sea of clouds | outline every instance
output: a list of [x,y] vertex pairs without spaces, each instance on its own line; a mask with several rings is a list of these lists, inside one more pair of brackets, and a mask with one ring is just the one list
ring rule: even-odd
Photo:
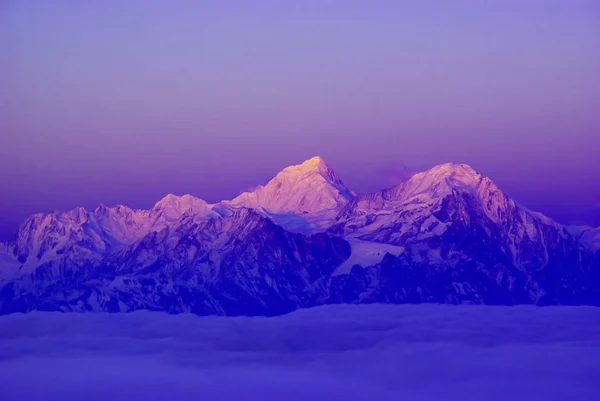
[[148,312],[121,314],[32,313],[0,316],[0,399],[4,401],[23,400],[111,400],[262,400],[328,400],[409,400],[413,401],[476,400],[578,401],[597,400],[600,393],[600,307],[511,307],[428,305],[334,305],[302,310],[280,317],[204,317]]

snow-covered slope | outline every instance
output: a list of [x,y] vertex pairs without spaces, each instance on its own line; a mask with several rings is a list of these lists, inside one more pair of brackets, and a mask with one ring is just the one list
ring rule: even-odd
[[19,262],[13,252],[13,247],[8,244],[4,243],[0,243],[0,287],[4,281],[5,282],[17,276],[22,264]]
[[600,227],[595,228],[586,226],[570,226],[568,228],[571,233],[580,240],[581,243],[593,251],[600,251]]
[[188,194],[181,196],[170,194],[157,202],[149,214],[152,229],[156,231],[164,227],[168,227],[170,223],[176,222],[184,216],[193,216],[199,219],[207,219],[213,217],[219,217],[219,215],[213,211],[213,206],[201,199],[192,196]]
[[[27,219],[20,227],[15,241],[2,245],[0,252],[5,265],[11,264],[14,274],[28,274],[43,265],[49,264],[60,270],[77,268],[103,260],[112,253],[121,248],[132,244],[152,232],[159,231],[174,225],[185,216],[192,216],[199,221],[218,216],[205,201],[188,195],[181,196],[168,195],[149,210],[134,210],[125,206],[107,207],[102,205],[92,211],[88,211],[83,208],[77,208],[67,212],[57,212],[46,214],[36,214]],[[20,264],[17,270],[11,260],[15,260]],[[6,274],[1,274],[0,279],[7,278]],[[3,267],[5,273],[8,267]]]
[[307,234],[326,230],[332,223],[339,210],[354,195],[320,157],[314,157],[299,165],[286,168],[266,185],[250,193],[244,193],[232,201],[226,201],[213,205],[190,195],[177,196],[170,193],[148,210],[134,210],[125,206],[107,207],[102,205],[92,211],[79,208],[66,212],[33,215],[20,226],[16,241],[1,246],[0,251],[0,283],[14,275],[28,274],[40,266],[49,264],[60,270],[77,268],[103,259],[117,250],[135,243],[150,233],[177,226],[181,220],[190,217],[196,222],[231,215],[241,208],[252,208],[288,230]]
[[299,165],[291,166],[284,169],[265,185],[259,187],[251,192],[245,192],[231,201],[223,203],[234,208],[245,207],[252,208],[263,212],[279,224],[291,230],[306,233],[325,230],[332,223],[334,218],[342,207],[354,197],[354,193],[347,188],[339,177],[327,165],[321,157],[314,157]]
[[316,214],[327,210],[338,209],[352,199],[354,195],[320,157],[314,157],[298,165],[287,167],[279,173],[264,186],[259,187],[251,192],[246,192],[231,201],[230,205],[247,207],[258,209],[264,209],[274,213],[284,213],[289,212],[297,214]]
[[[355,236],[373,233],[373,231],[390,229],[391,238],[380,242],[401,242],[402,236],[412,236],[421,232],[428,233],[440,232],[443,228],[438,228],[442,222],[433,215],[433,210],[440,207],[445,200],[457,194],[471,197],[480,204],[482,212],[491,220],[497,222],[506,218],[507,209],[515,207],[514,203],[487,178],[478,174],[469,166],[462,164],[457,165],[448,163],[414,175],[404,182],[392,188],[371,194],[359,195],[340,212],[337,219],[337,230],[343,229],[344,234]],[[416,220],[421,220],[419,224],[415,224]]]
[[[480,175],[467,165],[447,163],[417,174],[393,188],[376,193],[358,196],[339,213],[335,226],[330,229],[330,233],[372,241],[400,245],[418,244],[437,238],[454,229],[478,227],[482,229],[481,238],[500,235],[506,242],[507,251],[517,262],[521,241],[537,242],[544,246],[548,240],[545,229],[551,231],[555,236],[554,240],[565,239],[572,240],[572,236],[565,228],[539,213],[532,212],[516,204],[488,178]],[[434,252],[430,257],[435,258]]]
[[[443,302],[459,302],[466,299],[482,302],[518,303],[533,300],[537,302],[591,302],[598,285],[598,262],[565,228],[545,216],[525,209],[506,196],[489,178],[482,176],[466,165],[443,164],[413,176],[408,180],[393,188],[373,194],[358,196],[341,211],[335,225],[327,232],[331,234],[405,247],[406,251],[396,258],[390,255],[378,266],[369,270],[353,269],[354,278],[370,289],[358,293],[354,290],[341,296],[344,301],[359,300],[425,300]],[[347,284],[342,283],[339,292],[346,291]],[[403,271],[406,275],[395,275]]]
[[351,248],[351,255],[343,264],[338,267],[332,276],[349,274],[354,266],[359,265],[357,266],[367,267],[376,265],[383,261],[384,257],[389,254],[395,256],[399,256],[405,251],[404,247],[381,243],[368,241],[364,241],[353,238],[346,238]]
[[230,315],[244,314],[261,315],[277,314],[323,302],[327,293],[328,277],[350,255],[350,248],[346,241],[321,234],[309,236],[288,232],[252,209],[243,208],[224,218],[198,221],[191,216],[183,219],[178,226],[152,232],[130,246],[121,249],[101,260],[90,260],[85,269],[74,269],[67,274],[51,265],[42,265],[30,274],[19,277],[0,290],[0,313],[23,311],[32,309],[74,311],[98,310],[115,311],[127,311],[143,309]]

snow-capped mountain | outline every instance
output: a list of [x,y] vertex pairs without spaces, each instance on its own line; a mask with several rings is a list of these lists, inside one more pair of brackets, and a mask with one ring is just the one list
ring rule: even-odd
[[257,188],[251,192],[245,192],[231,201],[223,203],[234,208],[244,207],[251,208],[263,212],[279,224],[292,231],[308,233],[322,231],[332,224],[335,217],[341,208],[356,195],[347,188],[339,177],[328,166],[321,157],[313,157],[299,165],[291,166],[284,169],[265,185]]
[[190,215],[201,219],[205,219],[213,217],[219,217],[219,215],[213,211],[213,206],[203,200],[187,194],[182,196],[177,196],[170,193],[154,205],[150,212],[150,219],[154,230],[161,228],[167,227],[170,223],[178,221],[183,215]]
[[237,197],[229,203],[233,206],[239,206],[257,209],[264,209],[274,213],[317,214],[325,211],[338,209],[354,197],[353,193],[346,187],[338,176],[327,165],[321,157],[314,157],[298,165],[287,167],[280,172],[264,186],[259,187],[251,192],[246,192]]
[[[77,208],[67,212],[57,212],[46,214],[36,214],[27,219],[20,227],[15,241],[3,245],[4,252],[0,249],[3,259],[9,260],[13,271],[15,263],[19,265],[14,274],[26,274],[43,265],[63,266],[68,269],[81,267],[95,261],[103,260],[110,254],[123,247],[134,243],[150,233],[169,227],[185,216],[192,216],[198,220],[219,216],[205,201],[188,195],[180,196],[168,195],[149,210],[134,210],[125,206],[107,207],[102,205],[92,211],[88,211],[83,208]],[[5,274],[0,276],[0,284],[2,279]]]
[[92,211],[79,208],[66,212],[33,215],[20,226],[16,241],[2,246],[0,253],[4,266],[12,266],[3,268],[0,280],[12,274],[27,274],[39,266],[47,263],[77,267],[96,259],[100,260],[116,250],[134,243],[150,233],[176,225],[182,218],[189,216],[198,221],[232,215],[241,208],[251,208],[290,230],[296,232],[310,233],[328,228],[341,207],[354,195],[320,157],[314,157],[299,165],[286,168],[278,174],[266,185],[253,192],[245,192],[232,201],[226,201],[216,204],[209,204],[203,200],[190,195],[177,196],[170,193],[148,210],[134,210],[125,206],[107,207],[102,205]]
[[324,234],[308,236],[287,231],[252,209],[243,208],[224,218],[197,221],[191,216],[183,219],[178,226],[152,232],[130,246],[117,251],[102,261],[92,260],[83,268],[73,269],[66,273],[50,264],[44,264],[28,275],[22,275],[0,289],[0,311],[4,313],[34,309],[72,311],[100,310],[113,311],[130,311],[138,309],[165,310],[172,312],[191,312],[201,314],[255,314],[268,315],[288,312],[295,309],[324,303],[328,288],[328,277],[349,256],[350,248],[343,239],[330,237]]
[[[398,272],[411,272],[417,275],[410,279],[401,275],[391,288],[375,288],[375,293],[359,296],[375,299],[382,297],[398,301],[415,298],[435,301],[456,301],[464,299],[474,299],[487,302],[498,301],[504,303],[536,301],[553,303],[570,301],[591,302],[598,284],[597,273],[588,274],[589,267],[595,265],[593,255],[572,236],[567,229],[543,215],[525,209],[506,196],[489,178],[480,175],[467,165],[444,164],[415,175],[392,189],[357,197],[340,212],[336,225],[328,233],[368,241],[402,246],[406,251],[395,257],[389,254],[379,267],[371,272],[388,280]],[[430,288],[424,283],[434,284],[429,278],[435,277],[435,285],[446,289]],[[361,277],[365,272],[359,269],[352,272]],[[396,295],[382,294],[389,290]]]
[[580,237],[543,215],[532,212],[514,202],[491,181],[464,164],[444,164],[414,175],[395,187],[375,193],[355,196],[318,156],[296,166],[286,168],[265,185],[234,199],[212,205],[191,195],[165,197],[149,210],[133,210],[123,206],[110,208],[101,206],[92,211],[79,208],[69,212],[33,215],[21,225],[16,240],[0,246],[0,313],[33,310],[101,310],[120,311],[151,309],[208,314],[276,314],[302,307],[334,302],[445,302],[569,304],[600,304],[600,252],[594,254]]
[[415,175],[406,181],[392,188],[376,193],[358,196],[339,213],[335,226],[330,229],[330,233],[372,241],[400,245],[416,244],[443,234],[455,224],[460,223],[466,227],[473,224],[486,225],[485,236],[499,235],[508,242],[508,249],[515,257],[518,252],[518,243],[526,238],[546,244],[542,228],[548,227],[555,231],[558,237],[573,239],[566,228],[539,213],[532,212],[518,205],[505,194],[488,178],[480,175],[467,165],[447,163]]

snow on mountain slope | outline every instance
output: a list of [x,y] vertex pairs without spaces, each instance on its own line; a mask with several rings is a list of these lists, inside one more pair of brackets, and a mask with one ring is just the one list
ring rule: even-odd
[[593,251],[600,251],[600,227],[595,228],[586,226],[570,226],[568,228],[571,233],[580,240],[580,242]]
[[[327,230],[338,211],[354,195],[320,157],[315,157],[299,165],[286,168],[266,185],[250,193],[245,193],[233,200],[211,205],[203,200],[189,195],[177,196],[169,194],[148,210],[134,210],[125,206],[107,207],[102,205],[92,211],[79,208],[66,212],[33,215],[23,223],[19,229],[17,240],[6,245],[5,255],[0,261],[4,277],[11,273],[26,274],[47,263],[53,264],[60,269],[76,268],[104,258],[118,249],[131,245],[150,233],[177,226],[181,220],[190,217],[197,221],[230,216],[241,208],[252,208],[288,230],[307,234]],[[14,258],[20,265],[18,269],[14,269]]]
[[508,198],[492,181],[463,164],[443,164],[413,176],[391,189],[355,197],[319,157],[283,170],[266,185],[233,200],[212,205],[191,196],[168,195],[149,210],[133,210],[121,205],[110,209],[102,205],[90,213],[81,207],[68,212],[32,215],[20,228],[16,240],[0,247],[0,311],[55,310],[99,310],[122,311],[147,309],[206,314],[275,314],[301,307],[340,302],[439,302],[575,304],[600,304],[600,253],[593,254],[562,226],[541,214],[530,211]]
[[290,230],[303,232],[322,231],[328,227],[339,210],[354,197],[354,193],[347,188],[339,177],[330,169],[322,158],[314,157],[299,165],[291,166],[284,169],[265,185],[251,192],[246,192],[231,200],[223,203],[234,208],[247,207],[262,211],[272,218],[272,219]]
[[7,281],[16,276],[21,265],[14,254],[7,244],[3,243],[0,243],[0,286],[3,282]]
[[108,252],[113,245],[112,238],[108,236],[85,209],[79,208],[63,213],[37,214],[32,216],[23,223],[18,232],[16,240],[8,245],[10,253],[15,256],[22,266],[19,270],[21,274],[31,272],[41,265],[58,260],[66,261],[70,264],[80,266],[96,260],[102,259]]
[[440,236],[447,232],[452,225],[459,223],[465,226],[476,225],[484,226],[485,236],[493,236],[503,234],[511,244],[509,251],[514,254],[518,251],[516,242],[526,239],[544,243],[544,227],[554,230],[558,237],[567,238],[571,236],[566,229],[543,215],[529,211],[519,206],[505,194],[488,178],[480,175],[467,165],[447,163],[414,175],[406,181],[390,189],[367,195],[359,195],[353,200],[339,213],[335,226],[330,229],[330,233],[379,242],[401,245],[421,243]]
[[489,218],[495,221],[502,218],[504,209],[510,201],[506,195],[499,190],[491,180],[478,174],[469,165],[445,163],[434,167],[427,171],[415,174],[407,180],[392,188],[371,194],[359,195],[343,209],[337,219],[343,221],[349,218],[370,215],[375,211],[374,220],[365,219],[366,226],[379,223],[385,224],[388,219],[384,217],[401,212],[407,217],[411,217],[438,205],[448,196],[460,191],[472,195],[479,200]]
[[[15,241],[4,245],[6,256],[0,260],[4,277],[8,276],[8,271],[18,274],[26,274],[45,264],[50,264],[59,270],[78,268],[102,260],[117,249],[131,244],[153,231],[157,231],[176,224],[178,220],[187,215],[191,215],[198,219],[206,219],[217,215],[205,201],[188,195],[180,197],[168,195],[149,210],[133,210],[125,206],[107,207],[102,205],[90,212],[80,207],[67,212],[57,212],[46,214],[36,214],[27,219],[20,227]],[[13,258],[20,264],[19,269],[14,269]]]
[[278,213],[292,212],[298,214],[306,213],[314,214],[327,210],[336,209],[346,204],[354,195],[320,157],[314,157],[298,165],[288,167],[283,170],[264,186],[262,186],[251,192],[246,192],[237,197],[229,203],[233,206],[240,206],[258,209],[265,209],[271,212]]
[[333,285],[334,299],[350,302],[424,302],[456,302],[513,303],[533,302],[542,303],[598,303],[597,289],[600,285],[600,266],[592,253],[587,250],[562,226],[543,215],[525,209],[506,196],[492,181],[465,165],[445,164],[415,175],[405,182],[389,190],[357,197],[340,212],[337,223],[329,230],[329,234],[406,247],[406,251],[397,256],[387,255],[380,264],[368,269],[351,269],[350,278],[337,280]]
[[131,243],[137,239],[143,233],[145,233],[149,225],[144,216],[140,211],[134,210],[122,205],[111,207],[107,207],[102,204],[95,209],[89,214],[89,218],[97,224],[98,229],[103,231],[106,235],[114,239],[116,243],[126,244]]
[[197,218],[204,219],[212,217],[219,217],[219,215],[212,210],[212,205],[201,199],[189,195],[177,196],[169,194],[157,203],[150,211],[149,216],[154,230],[158,230],[167,226],[172,222],[176,222],[185,215],[192,215]]
[[374,242],[363,241],[353,238],[349,238],[348,241],[351,247],[351,256],[334,272],[333,276],[345,274],[349,274],[353,266],[358,265],[364,267],[376,265],[382,261],[386,254],[396,255],[397,256],[403,253],[405,249],[404,247]]
[[591,249],[596,251],[600,250],[600,227],[587,231],[583,236],[583,242],[588,245]]
[[351,253],[346,241],[321,234],[308,236],[288,232],[252,209],[243,208],[224,218],[199,221],[190,216],[182,220],[178,226],[152,232],[130,246],[122,249],[103,260],[72,273],[67,281],[50,266],[41,266],[33,273],[15,280],[0,290],[0,313],[22,312],[34,309],[72,311],[128,311],[140,309],[165,310],[172,312],[193,312],[199,314],[255,314],[267,315],[288,312],[297,308],[322,303],[327,293],[328,277]]

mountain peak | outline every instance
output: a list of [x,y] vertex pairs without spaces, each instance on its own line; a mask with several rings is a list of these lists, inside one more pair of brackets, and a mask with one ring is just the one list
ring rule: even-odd
[[275,213],[301,213],[316,214],[328,210],[337,209],[353,198],[354,194],[346,187],[338,176],[328,166],[321,157],[317,156],[309,159],[300,164],[287,167],[280,172],[264,186],[258,188],[252,192],[245,192],[230,202],[235,206],[251,207],[259,210],[263,209]]
[[324,159],[319,156],[315,156],[307,160],[300,164],[287,167],[281,171],[278,175],[287,175],[296,176],[300,177],[312,174],[330,174],[333,172],[331,170],[324,160]]
[[472,167],[466,164],[444,163],[435,166],[425,171],[413,175],[407,180],[390,189],[383,191],[384,197],[388,199],[393,199],[397,201],[406,201],[418,197],[423,202],[430,203],[439,201],[449,194],[456,190],[465,191],[476,194],[479,198],[489,198],[492,194],[497,192],[498,189],[492,181],[476,172]]
[[159,208],[162,206],[174,203],[175,202],[179,199],[179,196],[170,193],[166,195],[161,199],[154,205],[155,208]]
[[188,194],[180,196],[169,194],[158,202],[157,202],[153,208],[154,212],[164,216],[169,220],[177,220],[186,213],[190,213],[196,215],[205,216],[211,213],[211,206],[205,201]]
[[318,156],[316,156],[309,159],[308,159],[299,165],[304,169],[311,170],[316,170],[329,169],[325,161],[322,157]]
[[67,212],[59,213],[58,215],[60,218],[71,221],[75,223],[80,223],[88,219],[87,218],[88,213],[86,209],[82,207],[77,207]]
[[154,208],[176,207],[179,208],[192,208],[196,206],[204,206],[208,203],[201,199],[188,194],[183,195],[179,196],[172,194],[168,194],[155,204]]
[[408,181],[415,185],[420,189],[434,186],[440,183],[445,183],[450,187],[474,188],[479,184],[483,177],[470,166],[466,164],[445,163],[433,167],[430,169],[412,176]]
[[424,172],[424,174],[440,176],[445,176],[452,177],[450,176],[469,177],[477,177],[477,179],[481,177],[470,165],[462,163],[458,164],[449,162],[437,165],[428,170]]

